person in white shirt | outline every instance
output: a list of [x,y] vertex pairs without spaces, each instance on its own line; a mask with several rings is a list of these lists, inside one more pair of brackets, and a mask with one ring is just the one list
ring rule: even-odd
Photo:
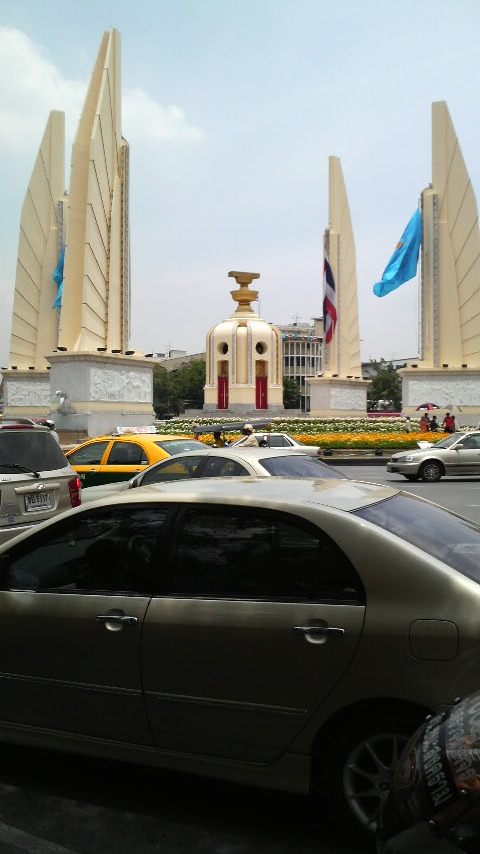
[[249,424],[245,424],[241,432],[244,433],[244,438],[240,440],[234,445],[244,447],[258,447],[258,441],[254,433],[253,425]]

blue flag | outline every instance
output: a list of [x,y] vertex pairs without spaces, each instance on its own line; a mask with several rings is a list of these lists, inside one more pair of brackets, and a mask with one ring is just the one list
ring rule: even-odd
[[61,304],[63,285],[64,257],[65,259],[65,248],[64,246],[60,254],[56,269],[55,270],[52,277],[55,282],[56,282],[58,290],[56,299],[52,308],[61,308]]
[[419,251],[422,238],[422,224],[420,211],[417,209],[410,220],[382,276],[382,280],[374,285],[373,291],[378,297],[382,297],[394,290],[411,279],[416,275]]

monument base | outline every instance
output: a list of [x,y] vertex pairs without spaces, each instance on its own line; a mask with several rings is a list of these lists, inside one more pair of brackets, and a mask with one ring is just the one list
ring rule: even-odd
[[63,442],[69,443],[69,434],[73,443],[80,437],[93,437],[114,432],[119,428],[136,428],[154,424],[155,414],[153,407],[153,376],[154,362],[143,357],[87,353],[55,353],[48,357],[51,367],[49,371],[3,371],[4,393],[4,417],[52,418]]
[[480,369],[447,369],[423,368],[419,364],[419,368],[407,367],[397,371],[402,378],[402,408],[403,414],[418,418],[422,414],[416,408],[424,403],[436,404],[435,414],[440,424],[447,411],[455,415],[457,427],[476,427],[480,420]]
[[323,417],[366,417],[367,411],[367,391],[369,384],[368,380],[325,376],[313,378],[307,378],[310,396],[310,416]]

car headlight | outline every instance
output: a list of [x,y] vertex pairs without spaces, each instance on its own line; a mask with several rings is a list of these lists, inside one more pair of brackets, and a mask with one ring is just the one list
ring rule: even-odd
[[407,462],[411,462],[414,460],[414,456],[411,454],[407,455],[399,456],[395,458],[392,458],[396,461],[394,462],[403,462],[401,463]]

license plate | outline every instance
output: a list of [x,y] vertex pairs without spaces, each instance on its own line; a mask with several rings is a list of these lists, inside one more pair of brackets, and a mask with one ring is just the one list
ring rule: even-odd
[[47,492],[38,492],[38,493],[25,494],[25,501],[26,511],[34,511],[38,510],[51,509],[52,507],[51,493]]

